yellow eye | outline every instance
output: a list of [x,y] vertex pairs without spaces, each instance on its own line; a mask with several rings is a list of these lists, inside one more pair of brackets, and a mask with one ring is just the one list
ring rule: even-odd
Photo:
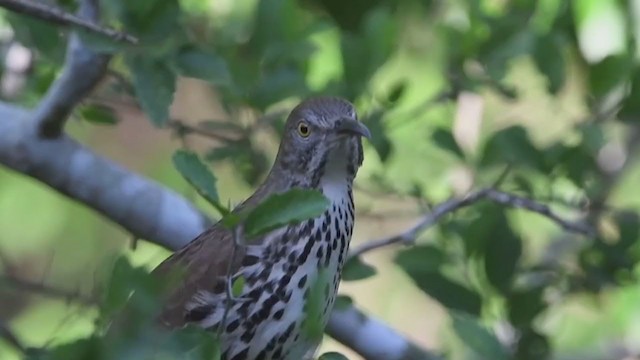
[[298,128],[297,128],[299,135],[305,138],[309,136],[310,134],[310,129],[308,125],[304,122],[300,122],[298,125]]

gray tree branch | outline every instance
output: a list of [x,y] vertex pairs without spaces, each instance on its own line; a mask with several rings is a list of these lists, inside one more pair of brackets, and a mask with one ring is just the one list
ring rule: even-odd
[[413,244],[420,233],[435,225],[441,218],[462,208],[467,207],[483,200],[489,200],[507,206],[519,208],[534,212],[546,217],[567,231],[577,233],[588,236],[594,236],[594,231],[588,224],[579,222],[574,222],[564,219],[551,210],[548,206],[527,198],[513,194],[500,191],[493,188],[485,188],[471,192],[460,198],[454,198],[437,205],[414,226],[399,234],[368,242],[354,249],[350,252],[349,257],[354,257],[373,250],[395,244],[404,244],[408,245]]
[[[111,56],[104,54],[100,54],[90,49],[83,43],[78,34],[71,33],[68,43],[65,65],[59,78],[54,82],[40,102],[33,115],[35,122],[39,124],[39,135],[48,138],[54,138],[61,135],[64,125],[74,108],[98,83],[105,73]],[[78,12],[78,17],[93,23],[97,22],[99,17],[99,8],[96,0],[82,0]]]

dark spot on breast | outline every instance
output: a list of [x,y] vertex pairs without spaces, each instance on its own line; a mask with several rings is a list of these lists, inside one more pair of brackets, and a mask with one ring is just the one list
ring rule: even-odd
[[282,317],[284,313],[284,309],[281,309],[275,312],[274,311],[273,318],[276,320],[280,320]]
[[229,333],[230,333],[237,329],[240,323],[241,322],[237,319],[228,324],[226,328],[226,332]]
[[184,316],[184,320],[188,322],[197,322],[203,320],[213,312],[215,308],[213,305],[201,305],[203,306],[198,306],[186,312]]
[[300,279],[298,283],[298,288],[301,289],[305,286],[307,279],[307,275],[303,275]]
[[[231,360],[246,360],[248,355],[249,349],[249,347],[248,347],[243,350],[235,355]],[[247,340],[246,342],[248,342]]]
[[242,266],[250,266],[256,264],[259,260],[260,259],[256,256],[252,255],[247,255],[243,258],[242,262]]
[[323,247],[321,246],[319,246],[317,251],[316,255],[318,259],[322,258],[324,255],[323,251]]

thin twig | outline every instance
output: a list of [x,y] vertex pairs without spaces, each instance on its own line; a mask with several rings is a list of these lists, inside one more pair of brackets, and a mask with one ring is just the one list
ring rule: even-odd
[[[86,47],[78,35],[74,33],[69,38],[64,68],[59,78],[52,84],[34,112],[34,120],[39,126],[39,134],[45,138],[58,138],[62,132],[65,123],[76,105],[89,94],[105,74],[110,58],[109,54],[99,54]],[[82,0],[78,10],[78,16],[94,22],[98,20],[99,14],[98,0]]]
[[571,232],[593,237],[595,233],[591,227],[583,223],[573,222],[564,219],[551,210],[548,206],[527,198],[504,192],[491,188],[486,188],[471,192],[461,198],[453,198],[435,206],[430,213],[424,216],[416,225],[404,232],[396,235],[368,242],[356,248],[350,252],[350,257],[358,256],[369,251],[399,243],[408,245],[412,244],[420,233],[433,226],[443,217],[461,208],[469,206],[483,200],[489,200],[504,205],[523,209],[543,215],[553,221],[565,230]]
[[88,306],[96,305],[99,301],[78,292],[74,292],[50,286],[43,283],[38,283],[27,280],[5,275],[0,275],[0,284],[4,284],[15,289],[38,294],[52,298],[63,299],[69,302],[74,302]]
[[0,322],[0,338],[4,339],[11,345],[20,352],[24,354],[27,352],[27,349],[12,331],[2,322]]
[[226,271],[226,275],[225,282],[226,280],[225,293],[224,310],[220,325],[217,330],[217,337],[220,341],[223,330],[226,326],[227,317],[230,310],[232,299],[233,301],[234,296],[232,292],[232,272],[237,248],[241,245],[241,226],[237,226],[232,229],[233,239],[233,243],[229,261]]
[[217,140],[228,143],[232,142],[237,141],[237,139],[231,138],[213,131],[204,128],[200,126],[196,126],[188,124],[180,120],[176,119],[172,119],[167,123],[170,127],[174,128],[178,135],[185,134],[194,134]]
[[61,26],[71,26],[78,27],[91,32],[108,37],[116,41],[123,41],[134,45],[138,43],[138,39],[131,35],[109,28],[100,26],[91,21],[86,20],[81,17],[68,13],[61,9],[53,5],[29,0],[0,0],[0,6],[14,12],[19,13],[40,19]]

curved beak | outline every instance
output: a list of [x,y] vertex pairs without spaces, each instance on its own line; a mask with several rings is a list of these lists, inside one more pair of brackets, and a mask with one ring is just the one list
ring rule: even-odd
[[352,119],[344,119],[339,123],[337,124],[336,129],[337,133],[347,135],[352,135],[361,136],[371,140],[371,134],[369,130],[362,122]]

